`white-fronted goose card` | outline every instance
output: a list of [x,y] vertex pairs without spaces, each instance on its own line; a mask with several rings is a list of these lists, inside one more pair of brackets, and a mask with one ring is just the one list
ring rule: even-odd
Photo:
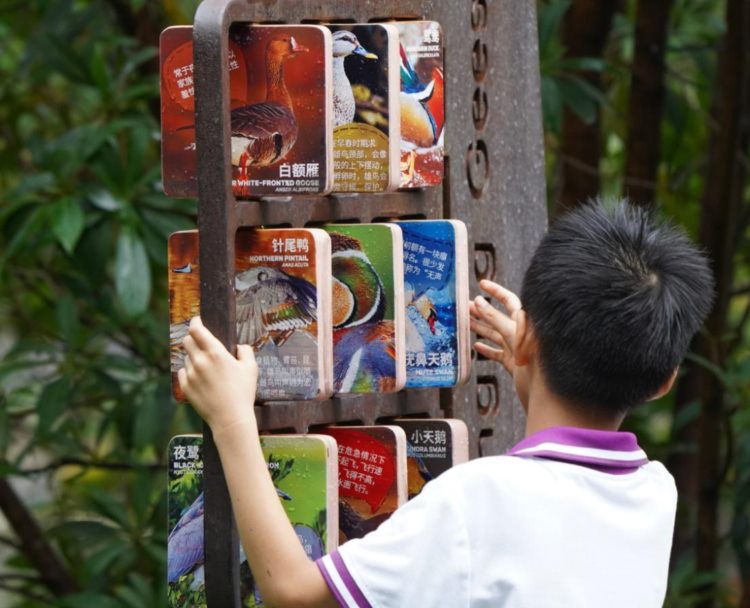
[[[332,140],[333,99],[332,94],[332,37],[327,27],[312,25],[253,25],[238,23],[231,25],[229,36],[229,54],[232,188],[237,198],[329,192],[332,186],[333,147]],[[160,39],[163,188],[168,195],[176,197],[197,196],[192,26],[178,26],[165,29]]]

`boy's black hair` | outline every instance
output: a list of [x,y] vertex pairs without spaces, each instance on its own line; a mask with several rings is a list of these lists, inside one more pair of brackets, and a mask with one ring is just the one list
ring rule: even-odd
[[521,298],[539,345],[540,365],[550,390],[570,403],[612,414],[620,413],[654,396],[678,366],[711,308],[713,297],[713,279],[707,261],[682,231],[670,225],[656,221],[652,213],[621,201],[606,207],[597,200],[566,213],[553,224],[541,242],[524,277]]

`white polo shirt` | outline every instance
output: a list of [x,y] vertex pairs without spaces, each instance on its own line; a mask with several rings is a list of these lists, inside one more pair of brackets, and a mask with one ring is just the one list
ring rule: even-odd
[[659,462],[649,462],[633,434],[557,426],[525,438],[505,456],[484,457],[459,465],[427,484],[421,494],[396,511],[392,517],[364,538],[350,541],[316,562],[340,606],[381,608],[392,607],[425,608],[429,607],[596,608],[661,608],[665,595],[677,497],[673,478]]

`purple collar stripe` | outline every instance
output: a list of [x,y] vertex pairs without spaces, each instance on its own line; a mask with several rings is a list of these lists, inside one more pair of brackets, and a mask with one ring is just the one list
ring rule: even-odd
[[639,447],[633,433],[565,427],[554,427],[534,434],[524,439],[511,449],[508,454],[513,456],[546,458],[588,466],[595,469],[613,473],[631,472],[648,463],[648,459],[644,451]]
[[352,577],[339,553],[335,551],[315,561],[324,578],[332,594],[341,607],[346,608],[371,608],[370,604],[361,591]]

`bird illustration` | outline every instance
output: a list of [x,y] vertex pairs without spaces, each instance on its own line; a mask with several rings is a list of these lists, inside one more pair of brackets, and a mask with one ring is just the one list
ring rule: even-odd
[[231,111],[231,136],[232,164],[240,169],[239,180],[247,179],[247,169],[251,166],[269,166],[283,159],[295,144],[298,134],[298,125],[294,112],[293,103],[285,83],[283,71],[284,63],[309,49],[297,43],[293,36],[275,36],[268,41],[265,52],[266,88],[266,98],[264,102],[238,107]]
[[426,484],[433,479],[433,475],[427,467],[422,457],[414,448],[411,442],[407,442],[407,465],[408,497],[409,500],[420,493]]
[[194,572],[194,582],[203,580],[204,545],[203,538],[204,496],[202,492],[182,515],[168,536],[168,583],[174,583],[183,575]]
[[[170,358],[171,368],[176,371],[184,365],[185,352],[182,346],[182,342],[188,333],[190,318],[170,324]],[[197,266],[190,261],[183,265],[169,268],[171,272],[180,275],[187,275],[197,271]]]
[[436,308],[426,292],[417,293],[408,283],[405,288],[406,314],[406,323],[405,332],[407,352],[424,352],[426,348],[426,337],[436,334],[438,317]]
[[436,309],[432,301],[429,297],[426,292],[417,293],[411,285],[405,285],[405,299],[407,308],[411,307],[416,310],[425,321],[432,335],[436,334],[436,324],[438,317]]
[[296,330],[310,330],[317,319],[317,297],[315,287],[303,278],[289,275],[278,269],[264,266],[259,266],[239,273],[235,276],[237,339],[239,344],[249,344],[257,349],[270,341],[277,346],[282,345]]
[[339,517],[340,539],[340,543],[356,538],[360,538],[379,527],[380,524],[390,517],[391,513],[381,513],[372,517],[366,517],[353,507],[347,501],[339,500]]
[[[168,564],[168,582],[173,583],[186,574],[193,573],[193,581],[190,588],[196,590],[204,581],[204,494],[200,493],[191,505],[182,515],[168,536],[167,558]],[[293,499],[290,495],[276,488],[277,495],[284,500],[289,501]],[[247,561],[244,550],[240,547],[240,563]]]
[[[288,275],[282,271],[271,267],[260,266],[238,273],[235,278],[237,339],[239,344],[249,344],[255,348],[259,348],[270,341],[276,346],[282,345],[297,330],[314,331],[317,314],[317,296],[315,287],[303,278]],[[170,358],[172,371],[176,372],[184,365],[185,353],[182,343],[189,330],[190,319],[170,324]]]
[[186,354],[182,345],[184,339],[187,335],[189,330],[190,319],[170,324],[170,360],[171,368],[176,371],[183,367]]
[[385,311],[386,303],[384,289],[379,276],[366,254],[362,251],[360,242],[354,238],[334,231],[331,235],[332,247],[332,265],[334,304],[336,308],[334,316],[334,329],[356,326],[369,321],[378,321],[382,319]]
[[367,59],[377,59],[378,57],[364,48],[352,32],[345,30],[339,30],[333,33],[333,93],[334,115],[334,127],[353,122],[356,106],[351,84],[345,70],[344,60],[348,56],[354,54],[361,56]]
[[[293,36],[275,36],[268,41],[265,51],[266,99],[262,102],[237,107],[232,110],[230,117],[231,139],[231,164],[239,169],[238,180],[247,180],[247,172],[250,166],[264,167],[272,165],[283,159],[293,147],[298,137],[298,125],[291,97],[285,83],[283,70],[285,62],[310,49],[297,43]],[[196,125],[190,124],[176,130],[194,129]],[[187,147],[195,149],[194,142]]]
[[334,391],[339,393],[358,392],[376,392],[394,390],[396,375],[394,323],[384,319],[387,303],[385,291],[379,276],[357,239],[331,231],[334,315]]
[[393,321],[379,321],[334,331],[334,391],[340,393],[362,393],[389,392],[396,389],[396,370],[394,338],[395,331]]
[[442,136],[444,123],[444,80],[442,71],[436,67],[432,69],[432,78],[427,84],[421,81],[410,62],[402,44],[400,50],[400,63],[401,85],[400,99],[401,107],[401,126],[402,146],[410,153],[402,171],[408,173],[410,179],[413,172],[417,148],[428,148],[436,145]]
[[172,268],[172,272],[180,274],[188,274],[192,273],[193,269],[192,265],[189,261],[188,263],[180,267],[178,267]]

